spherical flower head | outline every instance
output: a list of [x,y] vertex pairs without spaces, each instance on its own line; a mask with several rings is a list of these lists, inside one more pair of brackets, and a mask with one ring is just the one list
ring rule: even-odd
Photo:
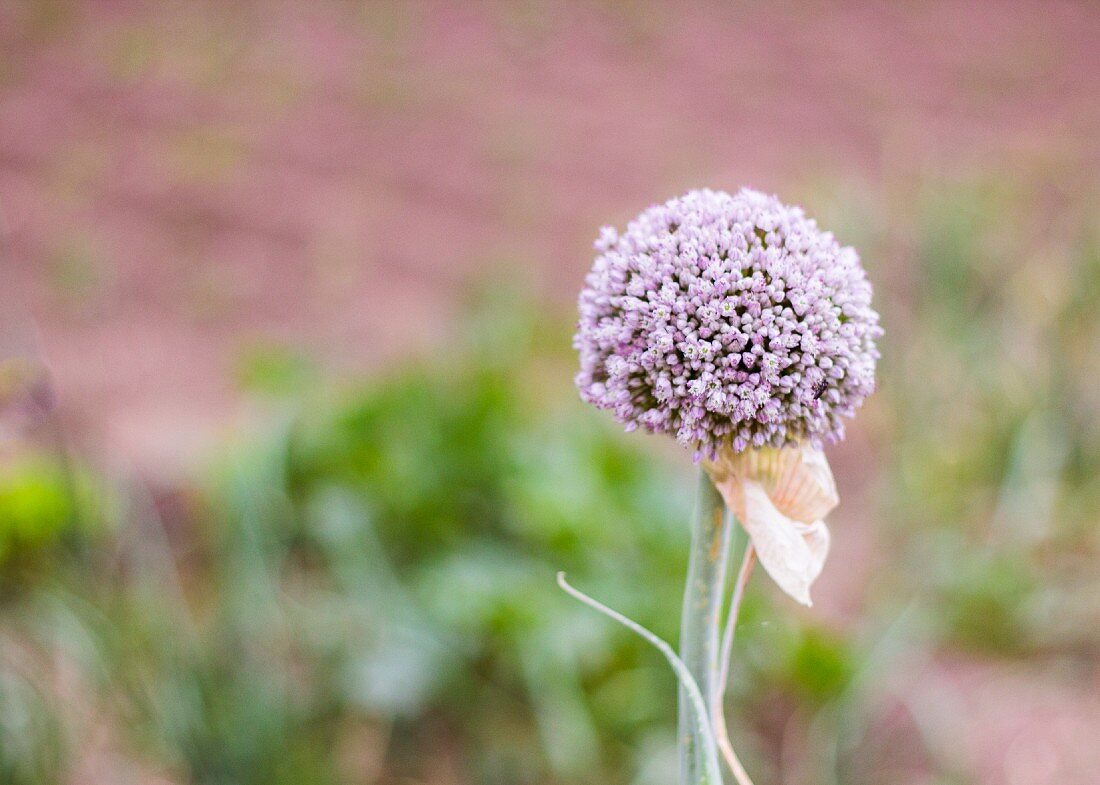
[[872,289],[855,250],[840,244],[797,207],[785,206],[775,197],[744,188],[736,194],[700,189],[643,211],[622,234],[606,226],[595,244],[597,255],[579,298],[579,321],[574,343],[581,357],[576,382],[584,400],[611,412],[628,428],[671,434],[702,456],[715,457],[721,448],[738,452],[761,447],[782,447],[807,442],[816,446],[843,438],[845,418],[851,417],[873,388],[880,318],[871,306]]

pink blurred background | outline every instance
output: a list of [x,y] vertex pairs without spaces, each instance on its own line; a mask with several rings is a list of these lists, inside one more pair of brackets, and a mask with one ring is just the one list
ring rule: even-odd
[[18,2],[0,8],[0,208],[3,212],[6,317],[12,325],[35,324],[75,434],[110,461],[145,472],[171,474],[187,467],[238,412],[231,367],[244,349],[269,342],[299,346],[336,367],[371,367],[443,343],[466,281],[515,270],[565,315],[589,260],[589,244],[600,223],[623,221],[642,207],[696,185],[731,189],[747,183],[819,209],[840,198],[862,198],[877,209],[926,172],[1007,171],[1066,190],[1094,176],[1100,157],[1100,12],[1091,4],[1064,2],[802,3],[411,4],[273,1],[248,3]]
[[[576,3],[124,2],[18,0],[0,5],[0,359],[32,354],[50,368],[68,435],[94,465],[168,486],[190,474],[250,411],[235,372],[243,354],[262,346],[289,346],[335,370],[376,372],[424,351],[445,349],[471,283],[520,280],[566,325],[600,224],[623,223],[648,204],[697,186],[765,188],[827,220],[842,203],[848,220],[862,211],[901,236],[927,181],[994,174],[1058,205],[1100,186],[1100,6],[1086,2]],[[1085,785],[1100,767],[1098,678],[1042,664],[951,655],[911,662],[912,683],[890,686],[928,701],[958,700],[935,713],[960,724],[931,727],[929,742],[961,755],[981,782],[1027,785],[1057,781]],[[875,569],[876,536],[870,528],[838,536],[838,555],[861,567],[835,569],[823,603],[825,619],[851,624]],[[858,431],[838,452],[850,519],[871,519],[872,456]],[[907,257],[866,258],[875,284],[904,277]],[[904,334],[907,314],[885,315]]]

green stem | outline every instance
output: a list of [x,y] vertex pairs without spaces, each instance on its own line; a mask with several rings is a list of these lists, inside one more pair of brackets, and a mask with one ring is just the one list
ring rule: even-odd
[[[707,706],[709,716],[714,716],[713,708],[721,699],[719,630],[730,547],[732,520],[726,513],[724,502],[707,473],[700,467],[696,505],[691,524],[692,540],[682,614],[680,645],[680,656],[697,683]],[[680,785],[696,785],[707,781],[701,751],[693,743],[690,697],[681,687],[679,702]]]
[[754,785],[736,754],[729,737],[724,714],[724,700],[728,679],[733,640],[744,592],[756,560],[754,545],[750,538],[746,545],[742,562],[736,579],[724,633],[720,658],[720,669],[717,688],[717,698],[709,708],[716,744],[726,762],[738,785]]

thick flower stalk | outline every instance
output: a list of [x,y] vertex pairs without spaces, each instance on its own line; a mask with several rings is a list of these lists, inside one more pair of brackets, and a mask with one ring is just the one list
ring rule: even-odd
[[[693,522],[693,549],[684,604],[681,657],[698,686],[683,692],[681,731],[697,726],[686,713],[689,693],[703,695],[712,730],[735,778],[749,782],[733,752],[721,718],[727,662],[715,657],[729,538],[719,521],[723,503],[751,537],[732,602],[721,651],[727,658],[741,595],[755,558],[786,593],[809,606],[811,586],[823,569],[830,542],[823,518],[839,503],[836,487],[822,447],[843,437],[845,423],[873,390],[880,318],[871,306],[872,290],[856,252],[822,230],[798,208],[786,206],[773,197],[746,188],[735,195],[702,189],[645,210],[622,233],[605,227],[596,245],[597,256],[579,298],[580,317],[574,342],[581,359],[576,382],[584,400],[609,411],[628,428],[669,434],[692,449],[720,503],[717,512],[704,495]],[[703,782],[699,740],[682,736],[684,782]]]

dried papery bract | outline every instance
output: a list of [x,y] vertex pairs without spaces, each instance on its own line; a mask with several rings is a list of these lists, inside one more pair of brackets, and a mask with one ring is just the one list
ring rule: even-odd
[[[750,784],[724,729],[722,702],[740,599],[756,558],[785,593],[809,606],[811,587],[824,567],[831,539],[823,518],[838,504],[837,488],[821,446],[844,437],[844,422],[873,390],[880,319],[871,306],[872,290],[856,252],[823,230],[799,208],[745,188],[736,194],[701,189],[644,210],[622,233],[605,227],[595,245],[597,256],[579,298],[580,317],[574,343],[581,357],[576,382],[584,400],[613,413],[627,428],[673,435],[702,461],[703,490],[692,522],[693,538],[684,605],[680,662],[697,684],[714,737],[706,748],[719,748],[740,785]],[[714,781],[699,759],[691,689],[681,690],[681,785]],[[730,538],[721,507],[731,511],[750,537],[731,601],[724,635],[718,636]]]
[[707,461],[704,466],[725,501],[749,534],[762,566],[783,590],[802,604],[811,605],[810,588],[822,570],[830,546],[830,536],[823,519],[839,502],[833,476],[823,453],[815,448],[805,445],[778,449],[766,448],[738,453],[724,449],[714,461]]

